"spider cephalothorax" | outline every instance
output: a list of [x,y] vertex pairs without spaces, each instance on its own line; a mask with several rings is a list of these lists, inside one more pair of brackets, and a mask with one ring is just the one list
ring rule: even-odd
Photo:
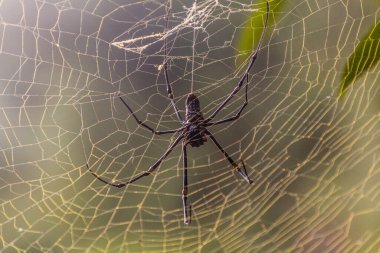
[[[199,99],[192,93],[187,96],[186,103],[186,115],[184,121],[175,104],[174,97],[168,73],[166,56],[167,52],[166,39],[164,40],[165,44],[164,48],[165,58],[163,66],[167,87],[168,96],[178,119],[181,124],[181,128],[163,131],[158,131],[141,121],[137,117],[126,101],[119,97],[122,102],[134,118],[138,124],[157,135],[173,133],[180,133],[166,151],[149,169],[133,177],[125,183],[110,183],[96,175],[93,171],[89,169],[92,174],[98,179],[104,183],[119,188],[123,187],[151,174],[180,142],[182,139],[183,177],[182,202],[184,215],[184,223],[189,224],[191,220],[191,206],[187,207],[188,182],[187,173],[187,145],[189,144],[193,147],[198,147],[204,144],[208,136],[237,172],[246,181],[251,185],[252,181],[248,175],[243,160],[240,166],[226,152],[207,128],[216,125],[233,121],[239,118],[242,112],[248,103],[248,74],[254,63],[261,46],[268,20],[269,12],[269,4],[267,1],[267,9],[264,29],[257,47],[252,56],[245,73],[239,81],[237,85],[229,95],[214,111],[211,115],[204,119],[200,107]],[[229,117],[216,121],[212,121],[213,119],[242,87],[245,83],[245,102],[240,108],[234,116]],[[166,30],[168,25],[168,15],[166,21]]]

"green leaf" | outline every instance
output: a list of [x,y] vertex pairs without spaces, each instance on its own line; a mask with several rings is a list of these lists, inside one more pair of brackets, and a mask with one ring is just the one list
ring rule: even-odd
[[355,49],[353,53],[350,57],[343,73],[340,85],[339,97],[343,97],[348,87],[361,77],[365,72],[369,70],[376,65],[380,58],[380,20],[371,30],[360,42]]
[[[242,29],[238,37],[238,43],[237,47],[239,56],[238,61],[241,63],[245,61],[249,57],[252,52],[257,46],[259,42],[264,26],[266,14],[266,0],[258,0],[258,9],[252,13],[252,15],[247,22],[248,25]],[[270,13],[267,26],[267,34],[271,34],[268,28],[272,26],[274,22],[278,17],[281,13],[280,10],[285,6],[286,0],[274,0],[270,2]]]

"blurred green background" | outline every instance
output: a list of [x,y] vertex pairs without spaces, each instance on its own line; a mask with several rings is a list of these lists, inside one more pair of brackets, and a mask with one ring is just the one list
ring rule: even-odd
[[[232,169],[222,155],[210,141],[201,148],[188,148],[189,200],[193,208],[192,224],[183,225],[181,196],[182,184],[182,164],[180,148],[175,149],[154,174],[122,189],[112,188],[95,179],[87,170],[86,164],[108,181],[122,182],[146,169],[164,153],[174,136],[152,136],[150,132],[139,127],[118,98],[119,93],[145,122],[162,130],[180,127],[166,94],[166,86],[162,66],[164,59],[164,35],[168,42],[168,65],[177,105],[183,115],[186,95],[193,90],[200,99],[204,115],[208,116],[233,89],[246,68],[246,57],[257,42],[257,36],[249,36],[246,31],[260,31],[263,27],[251,27],[256,13],[262,18],[263,1],[106,1],[2,0],[0,4],[1,33],[0,52],[0,148],[0,235],[0,252],[378,252],[380,248],[380,177],[380,137],[379,68],[378,63],[363,74],[347,89],[344,97],[339,99],[339,88],[346,64],[360,41],[379,20],[379,1],[335,0],[270,1],[272,11],[267,33],[249,79],[249,104],[239,120],[209,129],[235,160],[243,159],[254,182],[250,187]],[[233,114],[245,100],[242,92],[218,115],[218,119]],[[167,9],[171,8],[167,32],[164,26]],[[251,41],[252,46],[243,47],[241,41]]]

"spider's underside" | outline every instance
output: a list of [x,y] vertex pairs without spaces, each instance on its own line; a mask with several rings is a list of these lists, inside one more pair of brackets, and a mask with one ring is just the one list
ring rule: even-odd
[[[185,120],[183,120],[175,104],[174,97],[168,73],[166,57],[167,53],[166,38],[164,49],[165,53],[164,70],[167,86],[168,97],[171,99],[171,103],[174,109],[178,119],[182,124],[181,128],[163,131],[157,131],[137,118],[135,114],[123,98],[119,97],[122,102],[134,118],[138,124],[144,127],[157,135],[173,133],[180,133],[164,154],[146,171],[132,178],[124,183],[110,183],[98,176],[87,166],[91,173],[99,180],[108,185],[120,188],[125,186],[151,174],[161,163],[178,144],[182,141],[183,173],[183,186],[182,195],[184,218],[184,223],[189,224],[191,220],[191,206],[187,207],[188,182],[187,175],[187,153],[186,146],[190,145],[193,147],[200,147],[206,142],[208,137],[212,140],[230,163],[243,178],[246,181],[251,185],[252,181],[248,175],[243,160],[239,166],[224,150],[207,128],[208,127],[228,122],[233,121],[239,118],[242,112],[248,103],[248,74],[256,59],[262,43],[268,21],[269,11],[269,4],[267,1],[266,6],[266,17],[263,32],[257,47],[252,56],[245,73],[239,81],[238,84],[230,94],[217,108],[210,116],[205,119],[201,112],[199,99],[192,93],[188,94],[186,101],[186,111]],[[245,102],[234,116],[225,118],[217,121],[211,121],[225,106],[242,87],[245,83]],[[169,12],[166,21],[166,28],[167,30]]]

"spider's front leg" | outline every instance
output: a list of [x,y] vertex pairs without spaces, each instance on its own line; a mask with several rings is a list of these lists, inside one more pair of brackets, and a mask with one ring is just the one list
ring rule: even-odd
[[180,134],[175,140],[169,147],[166,151],[160,158],[160,159],[155,162],[152,166],[150,166],[148,170],[139,174],[136,176],[131,178],[131,179],[124,183],[111,183],[105,180],[100,177],[94,172],[91,170],[87,164],[86,165],[91,174],[96,178],[102,182],[108,185],[119,188],[125,187],[125,186],[134,182],[146,176],[148,176],[154,171],[158,168],[161,163],[173,150],[181,140],[183,138],[183,134]]
[[184,218],[184,222],[185,224],[189,224],[191,221],[191,204],[188,211],[187,204],[188,185],[187,170],[187,155],[186,144],[187,146],[186,140],[182,142],[182,146],[183,166],[183,183],[182,196],[183,206]]
[[213,135],[208,131],[206,131],[206,133],[211,139],[222,153],[223,153],[226,158],[230,163],[243,178],[244,180],[250,184],[254,183],[253,182],[252,180],[248,175],[244,162],[241,159],[242,165],[243,166],[240,166],[236,163],[234,161],[221,146],[217,141]]

